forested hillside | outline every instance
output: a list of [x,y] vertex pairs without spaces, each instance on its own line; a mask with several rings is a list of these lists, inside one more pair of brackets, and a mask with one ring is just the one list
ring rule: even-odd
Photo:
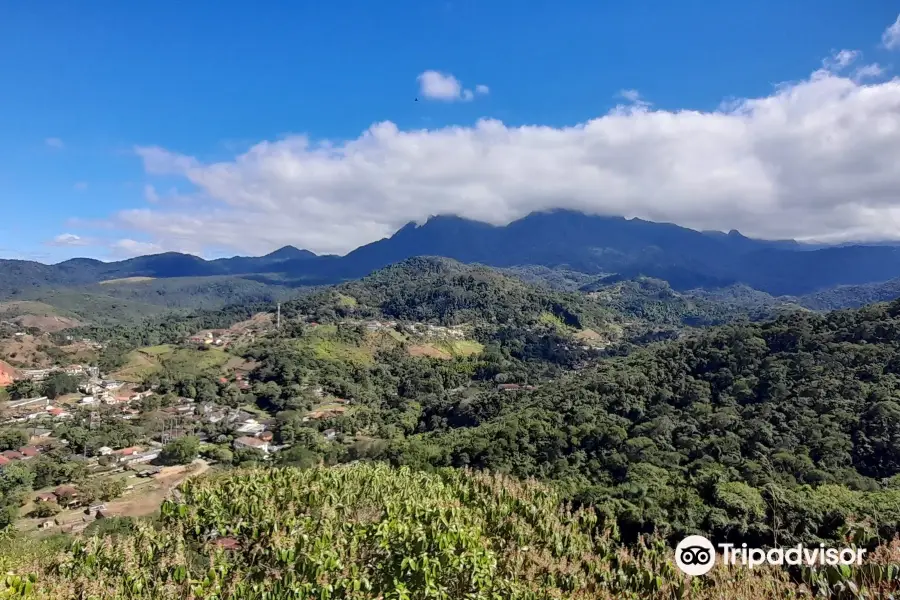
[[[267,456],[230,447],[235,435],[225,422],[203,423],[204,455],[219,461],[224,474],[184,485],[155,520],[114,522],[76,537],[70,551],[11,537],[0,560],[16,574],[3,585],[24,592],[32,572],[31,592],[39,597],[204,597],[428,598],[764,598],[801,597],[811,589],[834,595],[851,584],[874,598],[898,585],[898,573],[887,568],[900,551],[890,543],[900,532],[900,302],[826,314],[793,311],[773,321],[750,323],[753,313],[674,291],[662,281],[648,279],[591,281],[585,291],[558,291],[445,259],[419,258],[283,303],[281,329],[272,328],[272,316],[256,320],[262,332],[226,350],[202,351],[185,340],[200,330],[227,327],[273,308],[270,301],[61,332],[103,341],[99,364],[106,373],[122,367],[138,349],[163,359],[140,382],[157,396],[141,403],[149,412],[136,422],[115,421],[87,430],[83,421],[57,426],[54,434],[83,448],[137,443],[154,430],[153,411],[185,399],[253,411],[270,424],[278,451]],[[667,545],[696,532],[750,546],[834,544],[848,538],[876,553],[873,562],[857,570],[718,570],[698,583],[689,582],[673,567]],[[15,501],[30,490],[26,480],[0,478],[0,489],[14,520]],[[643,347],[615,344],[633,333],[680,333],[680,338]],[[230,357],[247,366],[241,384],[222,375]],[[10,471],[24,478],[30,468]]]
[[311,313],[321,318],[352,315],[369,316],[379,314],[385,317],[447,325],[470,323],[523,326],[537,323],[543,318],[551,318],[569,326],[577,328],[600,324],[612,317],[613,313],[606,311],[580,294],[554,291],[529,285],[486,267],[472,267],[448,259],[422,257],[407,260],[378,271],[358,281],[350,282],[312,294],[286,305],[285,309]]
[[699,529],[720,538],[770,545],[774,541],[815,543],[838,536],[841,527],[857,521],[874,536],[887,540],[897,534],[900,516],[900,412],[900,302],[823,315],[796,313],[765,324],[722,327],[681,341],[662,344],[619,359],[609,360],[524,396],[489,395],[449,404],[435,421],[447,426],[403,442],[394,449],[394,461],[417,465],[472,467],[560,481],[578,500],[602,506],[616,517],[626,538],[653,531],[674,538]]

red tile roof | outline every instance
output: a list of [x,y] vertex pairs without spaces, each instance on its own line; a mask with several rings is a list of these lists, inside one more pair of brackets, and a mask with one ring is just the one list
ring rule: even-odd
[[23,458],[22,454],[17,451],[10,450],[2,452],[2,456],[6,457],[8,459],[13,460],[17,460]]
[[27,447],[20,448],[19,452],[26,457],[31,457],[36,456],[40,453],[39,449],[33,446],[25,446]]
[[0,455],[0,466],[3,466],[8,464],[12,461],[6,457],[2,455]]

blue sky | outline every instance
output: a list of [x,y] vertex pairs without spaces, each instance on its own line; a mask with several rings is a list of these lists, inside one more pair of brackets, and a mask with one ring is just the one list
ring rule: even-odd
[[[164,0],[140,4],[110,1],[7,3],[0,19],[0,193],[6,218],[0,224],[0,256],[55,261],[78,255],[113,258],[145,251],[180,250],[209,255],[264,252],[285,243],[336,253],[388,234],[405,221],[447,211],[499,223],[558,203],[600,212],[623,212],[695,226],[736,227],[760,235],[890,237],[872,224],[899,215],[885,199],[900,183],[870,170],[833,183],[866,209],[860,214],[824,195],[818,205],[803,207],[784,199],[810,191],[791,182],[815,175],[800,163],[818,148],[814,137],[794,140],[797,155],[763,159],[761,145],[768,139],[754,121],[752,133],[729,132],[741,117],[731,110],[725,129],[717,129],[723,100],[778,98],[776,84],[805,81],[841,50],[861,52],[825,78],[832,80],[798,100],[807,107],[790,122],[828,122],[818,111],[830,102],[872,102],[863,88],[877,88],[880,100],[865,107],[865,122],[847,123],[843,140],[884,152],[891,123],[879,139],[857,139],[864,125],[890,118],[896,91],[893,66],[900,55],[885,32],[897,20],[898,5],[887,1],[802,0],[743,3],[697,1],[624,3],[450,0],[321,3],[177,2]],[[691,205],[679,173],[696,166],[678,164],[693,133],[684,110],[695,111],[710,139],[695,155],[731,157],[731,162],[714,165],[718,197]],[[631,147],[628,161],[615,145],[587,158],[584,151],[620,136],[643,139],[651,129],[672,147],[669,157],[641,159],[646,155]],[[431,70],[456,78],[473,99],[428,99],[417,76]],[[598,135],[571,150],[568,127],[604,117],[624,104],[625,115],[597,125]],[[766,209],[777,220],[817,211],[809,230],[766,229]],[[331,141],[338,156],[311,158],[295,135]],[[790,171],[790,182],[766,171],[750,183],[729,172],[744,168],[752,179],[757,162],[778,164]],[[653,188],[623,180],[639,171],[641,182],[654,178],[647,163],[667,164]],[[735,213],[716,208],[764,195],[761,206]],[[543,152],[559,170],[533,182]],[[505,163],[485,158],[452,164],[467,152],[504,156]],[[385,120],[395,125],[367,142],[363,132]],[[585,172],[585,191],[557,184]],[[497,119],[503,132],[475,125],[481,119]],[[865,78],[858,69],[877,64],[878,76]],[[269,141],[248,160],[239,158],[248,148]],[[845,104],[839,110],[858,116],[860,107]],[[464,148],[455,144],[461,138],[477,140]],[[329,179],[319,173],[326,167],[338,173]],[[579,171],[566,172],[568,155]],[[434,164],[445,170],[429,179]]]

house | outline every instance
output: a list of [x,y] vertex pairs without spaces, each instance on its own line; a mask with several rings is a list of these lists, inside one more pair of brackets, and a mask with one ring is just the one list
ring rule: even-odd
[[10,460],[19,460],[23,458],[22,454],[16,451],[12,450],[8,450],[1,453],[0,454]]
[[235,449],[240,449],[249,448],[259,450],[265,453],[268,453],[269,447],[268,443],[258,438],[246,436],[243,436],[235,439],[233,443]]
[[37,494],[35,498],[35,502],[52,502],[54,503],[58,500],[55,494],[51,492],[46,492],[44,493]]
[[160,451],[155,449],[142,453],[137,453],[123,459],[123,462],[130,465],[147,463],[159,457]]
[[40,450],[33,446],[25,446],[27,447],[20,448],[19,451],[22,456],[23,460],[32,458],[40,454]]
[[107,380],[102,382],[103,388],[107,390],[116,390],[124,386],[124,382],[122,382],[111,380]]
[[238,427],[234,430],[237,432],[242,434],[255,435],[260,433],[265,430],[265,426],[259,423],[253,418],[248,419]]
[[34,428],[31,433],[31,437],[44,439],[50,437],[52,433],[52,431],[48,429],[42,428]]
[[326,441],[332,441],[336,439],[337,433],[335,429],[328,429],[323,432],[323,435]]
[[105,456],[110,454],[114,451],[111,447],[103,446],[98,449],[98,453],[102,456]]
[[2,467],[8,465],[11,461],[12,460],[0,454],[0,467]]
[[140,447],[129,447],[118,450],[111,452],[121,457],[129,457],[135,454],[140,451]]
[[97,403],[98,401],[96,397],[92,396],[85,396],[80,400],[80,404],[85,405],[92,405]]
[[162,469],[161,467],[153,467],[148,469],[142,470],[137,473],[137,477],[145,478],[153,476],[161,473]]
[[268,431],[264,431],[262,432],[261,432],[257,435],[258,439],[259,439],[265,442],[269,443],[273,440],[273,436],[272,432]]
[[42,522],[37,526],[41,529],[47,529],[58,525],[58,521],[55,519],[48,519]]

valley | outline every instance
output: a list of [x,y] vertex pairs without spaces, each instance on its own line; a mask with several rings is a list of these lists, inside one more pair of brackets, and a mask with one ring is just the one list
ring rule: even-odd
[[[836,289],[811,296],[778,298],[743,286],[681,292],[659,279],[469,265],[445,258],[415,257],[337,285],[302,288],[274,298],[255,296],[214,309],[177,307],[129,319],[77,320],[47,303],[13,301],[0,349],[10,374],[0,444],[6,439],[4,509],[8,525],[48,548],[55,536],[73,536],[102,554],[95,540],[114,534],[139,548],[150,539],[133,535],[172,518],[174,507],[191,505],[191,483],[170,473],[210,468],[210,474],[197,475],[198,486],[229,486],[253,479],[265,495],[282,493],[269,478],[346,476],[391,485],[417,473],[442,473],[430,486],[462,472],[510,478],[503,486],[544,486],[558,508],[545,507],[544,519],[569,506],[592,516],[637,572],[656,572],[669,544],[697,530],[720,540],[814,544],[834,542],[849,534],[872,552],[886,553],[897,534],[899,413],[893,397],[899,386],[896,302],[826,313],[824,307],[890,294],[891,284]],[[234,524],[226,536],[202,519],[201,533],[177,532],[179,542],[200,551],[204,544],[252,545],[252,535]],[[668,580],[654,589],[632,578],[616,584],[622,592],[669,594],[681,579],[667,570]],[[783,579],[775,572],[757,575],[786,594],[812,573]],[[46,315],[45,331],[17,320],[27,310]],[[716,578],[709,593],[755,583]],[[862,585],[870,572],[850,570],[840,580]],[[155,279],[101,284],[105,287],[154,285]],[[77,578],[51,579],[47,585],[85,585]],[[49,564],[69,558],[47,551]],[[70,328],[56,328],[60,318],[73,318]],[[548,572],[534,581],[552,587]],[[508,559],[531,560],[517,550]],[[240,558],[228,567],[244,572]]]

